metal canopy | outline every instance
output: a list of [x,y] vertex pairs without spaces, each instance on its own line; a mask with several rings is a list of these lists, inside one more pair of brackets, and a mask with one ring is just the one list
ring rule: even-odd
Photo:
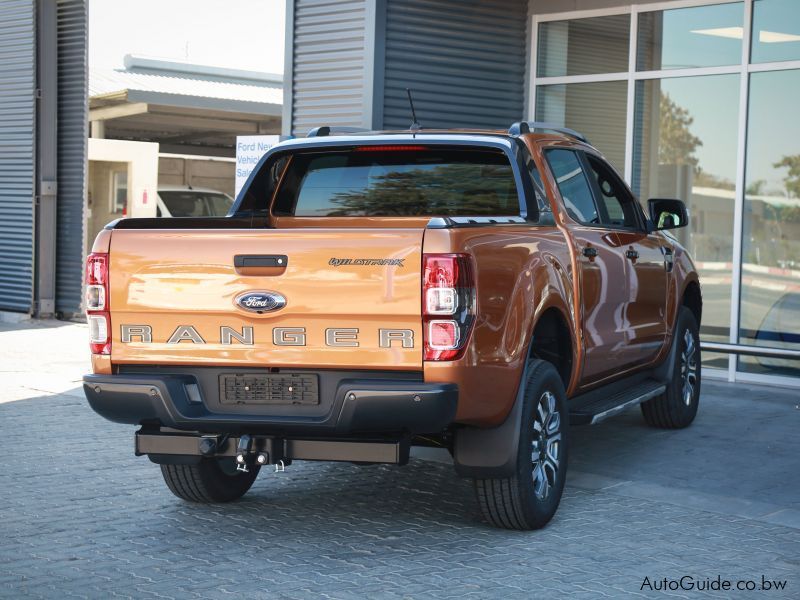
[[236,135],[279,134],[282,109],[282,76],[131,56],[125,59],[125,69],[93,71],[90,80],[89,121],[101,125],[102,137],[158,142],[163,152],[182,152],[234,156]]

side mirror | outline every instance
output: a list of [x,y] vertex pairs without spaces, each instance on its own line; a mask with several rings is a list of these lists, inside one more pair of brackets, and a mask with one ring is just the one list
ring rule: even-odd
[[648,202],[651,222],[655,230],[665,230],[683,227],[687,226],[689,218],[688,211],[685,205],[681,200],[675,199],[649,199]]

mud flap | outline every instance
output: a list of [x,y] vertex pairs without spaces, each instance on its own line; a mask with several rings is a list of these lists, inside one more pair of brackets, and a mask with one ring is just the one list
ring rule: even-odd
[[456,471],[460,476],[482,479],[513,477],[517,458],[524,395],[528,376],[528,362],[526,362],[515,401],[510,413],[502,424],[493,428],[464,427],[456,431],[454,449],[454,463]]
[[[666,384],[668,384],[672,381],[676,355],[678,351],[678,347],[680,342],[678,333],[673,330],[672,337],[669,351],[663,362],[654,369],[653,369],[651,377],[657,381]],[[677,326],[677,318],[676,320],[676,328]]]

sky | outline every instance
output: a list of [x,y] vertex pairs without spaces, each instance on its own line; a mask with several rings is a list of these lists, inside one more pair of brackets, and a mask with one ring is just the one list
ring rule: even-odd
[[138,54],[160,58],[185,60],[202,64],[281,74],[283,70],[285,10],[285,0],[89,0],[89,69],[122,67],[125,54]]

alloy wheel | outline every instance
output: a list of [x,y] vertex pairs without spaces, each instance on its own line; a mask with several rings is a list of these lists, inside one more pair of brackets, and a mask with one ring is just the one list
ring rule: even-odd
[[539,399],[534,417],[531,454],[532,468],[532,478],[536,497],[540,500],[545,500],[550,493],[551,489],[555,485],[559,467],[561,451],[561,417],[557,407],[556,395],[549,391],[544,391]]
[[689,406],[693,401],[697,384],[698,365],[697,360],[697,352],[696,343],[691,331],[688,329],[684,332],[683,349],[681,355],[681,376],[683,384],[682,389],[682,395],[685,406]]

